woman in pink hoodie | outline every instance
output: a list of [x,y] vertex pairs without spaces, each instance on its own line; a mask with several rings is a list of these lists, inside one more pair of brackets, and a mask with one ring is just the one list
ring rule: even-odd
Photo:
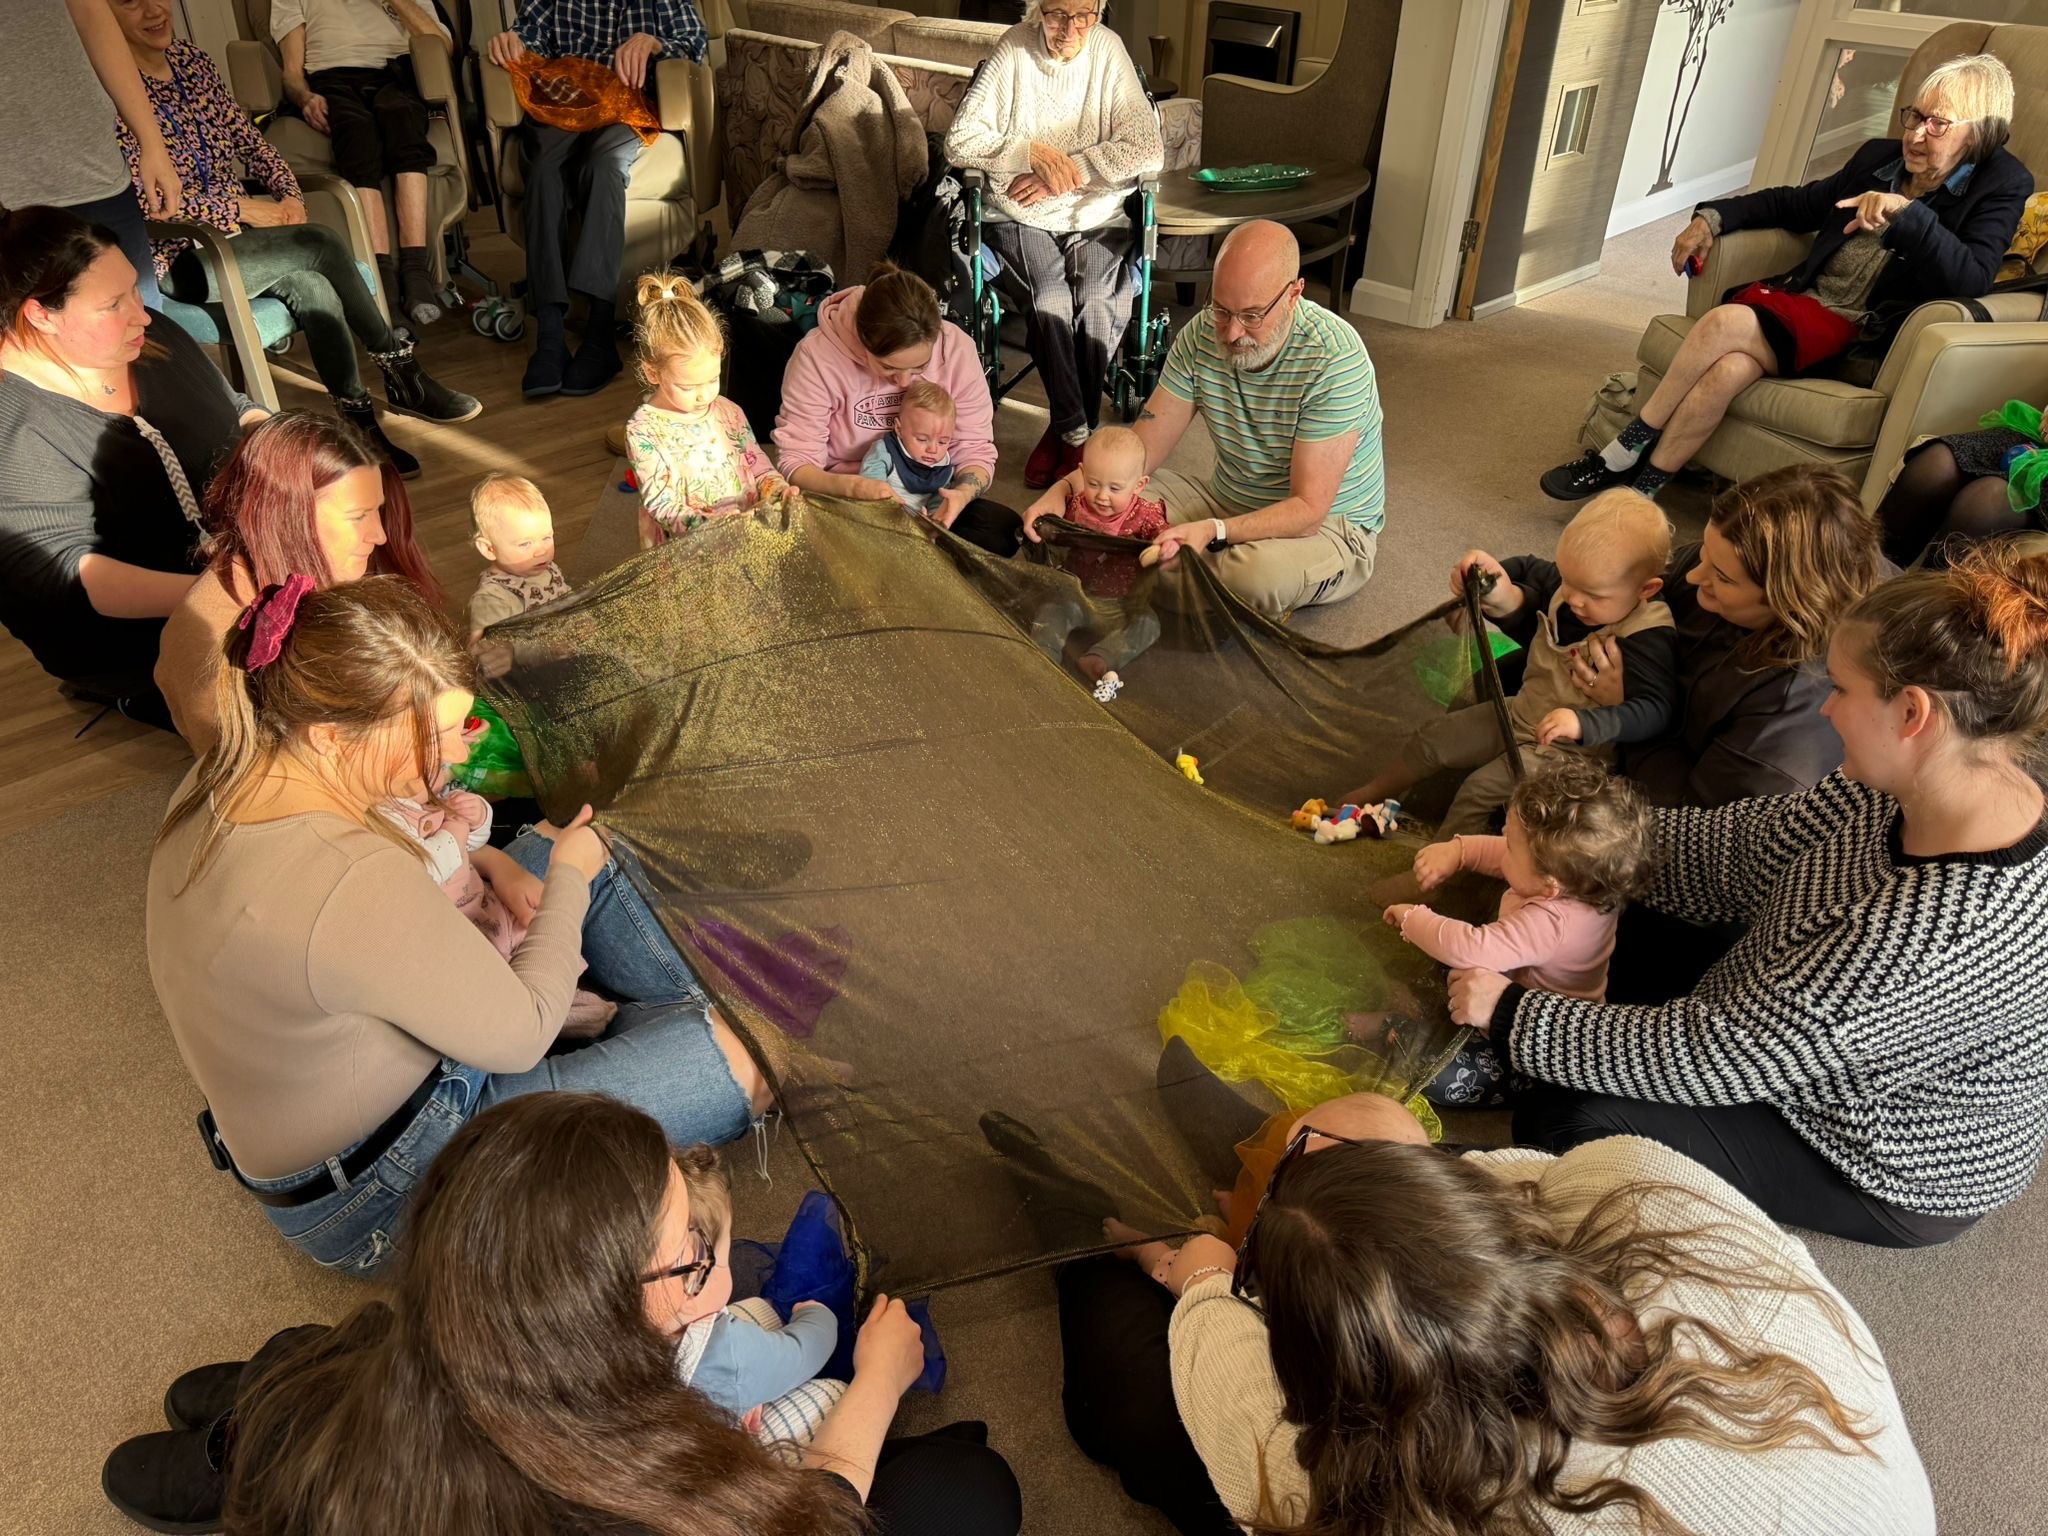
[[884,262],[865,286],[838,291],[821,303],[817,328],[800,342],[784,374],[782,401],[773,435],[781,471],[800,491],[859,500],[896,500],[888,484],[859,473],[866,452],[894,426],[904,389],[916,379],[928,379],[945,389],[958,407],[952,454],[957,473],[930,517],[962,537],[1005,558],[1016,552],[1021,520],[1015,511],[985,498],[998,459],[993,438],[993,402],[979,358],[967,333],[942,318],[937,295],[922,278]]

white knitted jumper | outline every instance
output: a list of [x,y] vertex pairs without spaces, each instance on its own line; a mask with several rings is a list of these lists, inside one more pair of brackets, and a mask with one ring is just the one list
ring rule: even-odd
[[1836,774],[1804,794],[1655,813],[1662,861],[1646,903],[1696,923],[1742,921],[1748,931],[1688,996],[1660,1006],[1603,1005],[1532,991],[1514,1001],[1510,1030],[1495,1021],[1515,1071],[1579,1090],[1700,1107],[1765,1102],[1861,1190],[1912,1211],[1960,1219],[2012,1201],[2030,1182],[2048,1134],[2048,931],[2048,823],[2004,851],[1926,858],[1903,854],[1897,801]]
[[[1155,111],[1146,98],[1121,38],[1108,25],[1095,25],[1074,60],[1062,62],[1047,52],[1039,23],[1029,22],[1012,27],[999,41],[961,105],[944,143],[946,156],[954,165],[988,171],[991,183],[987,216],[1057,232],[1093,230],[1120,220],[1124,201],[1140,177],[1159,173],[1165,156]],[[1086,178],[1077,190],[1023,207],[1008,196],[1010,181],[1031,170],[1029,146],[1035,140],[1062,151],[1078,162]]]
[[[1643,1197],[1645,1222],[1664,1229],[1713,1225],[1702,1256],[1813,1287],[1839,1309],[1847,1337],[1816,1298],[1779,1289],[1731,1290],[1690,1281],[1668,1285],[1649,1297],[1640,1316],[1652,1326],[1672,1314],[1710,1322],[1732,1340],[1793,1358],[1812,1368],[1841,1404],[1878,1431],[1868,1454],[1847,1455],[1810,1446],[1743,1452],[1675,1436],[1624,1450],[1579,1441],[1568,1452],[1560,1485],[1571,1491],[1606,1476],[1623,1477],[1652,1494],[1672,1516],[1703,1536],[1933,1536],[1936,1525],[1931,1491],[1880,1352],[1867,1327],[1823,1276],[1804,1246],[1718,1177],[1674,1151],[1639,1137],[1614,1137],[1583,1145],[1559,1157],[1523,1148],[1467,1154],[1469,1160],[1506,1181],[1537,1183],[1548,1207],[1572,1221],[1617,1186],[1639,1182],[1670,1187]],[[1177,1408],[1222,1500],[1240,1522],[1256,1516],[1261,1462],[1280,1523],[1297,1523],[1306,1513],[1308,1478],[1294,1457],[1294,1431],[1280,1419],[1281,1397],[1260,1312],[1229,1295],[1229,1276],[1208,1276],[1188,1288],[1174,1311],[1168,1335]],[[1625,1504],[1586,1518],[1549,1510],[1544,1517],[1557,1536],[1635,1536],[1641,1525]],[[1704,1339],[1680,1326],[1679,1348],[1723,1359]]]

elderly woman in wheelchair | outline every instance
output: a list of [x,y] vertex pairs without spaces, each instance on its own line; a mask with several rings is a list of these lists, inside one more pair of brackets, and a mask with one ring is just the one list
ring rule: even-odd
[[1158,176],[1164,156],[1155,110],[1121,41],[1102,21],[1101,0],[1035,0],[1028,18],[1005,34],[970,86],[944,144],[950,162],[989,177],[984,237],[1003,265],[1005,283],[1024,297],[1030,349],[1050,404],[1051,425],[1026,464],[1026,484],[1040,490],[1079,465],[1082,445],[1098,420],[1110,362],[1130,321],[1136,237],[1125,215],[1125,203],[1142,179]]
[[1919,304],[1947,297],[1975,298],[1987,292],[2034,185],[2032,175],[2005,146],[2015,103],[2012,77],[1998,57],[1982,54],[1949,60],[1927,74],[1912,105],[1900,108],[1900,136],[1868,140],[1834,175],[1797,187],[1770,188],[1702,203],[1673,246],[1673,271],[1698,277],[1718,236],[1753,227],[1818,233],[1809,254],[1794,271],[1731,290],[1691,328],[1654,392],[1613,441],[1541,476],[1541,488],[1552,497],[1570,501],[1622,484],[1652,496],[1707,443],[1737,395],[1765,376],[1790,378],[1834,369],[1853,345],[1885,345]]

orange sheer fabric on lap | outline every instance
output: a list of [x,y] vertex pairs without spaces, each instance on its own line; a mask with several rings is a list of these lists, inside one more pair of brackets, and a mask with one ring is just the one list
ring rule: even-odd
[[608,65],[579,57],[545,58],[526,52],[513,61],[508,70],[522,111],[540,123],[571,132],[589,132],[617,123],[633,128],[646,146],[660,135],[660,122],[646,94],[626,84]]

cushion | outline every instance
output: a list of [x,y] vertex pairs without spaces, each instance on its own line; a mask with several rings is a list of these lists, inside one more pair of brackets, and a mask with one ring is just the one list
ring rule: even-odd
[[841,29],[856,34],[878,51],[886,52],[889,33],[899,23],[917,19],[910,12],[841,0],[751,0],[747,30],[822,44]]
[[[217,306],[197,306],[163,296],[160,302],[160,312],[203,346],[216,347],[221,346],[227,333],[224,314]],[[295,328],[292,318],[282,301],[272,298],[259,298],[251,301],[251,309],[262,346],[268,347],[292,334]]]
[[[1875,442],[1891,400],[1883,394],[1828,378],[1764,379],[1744,390],[1730,406],[1728,416],[1757,425],[1775,433],[1825,447],[1846,450],[1866,449]],[[1694,322],[1686,316],[1664,315],[1654,318],[1639,344],[1638,359],[1661,377],[1668,372],[1674,355]]]
[[895,23],[885,52],[898,56],[959,66],[970,71],[992,53],[997,43],[1009,29],[999,24],[935,17],[916,17]]

